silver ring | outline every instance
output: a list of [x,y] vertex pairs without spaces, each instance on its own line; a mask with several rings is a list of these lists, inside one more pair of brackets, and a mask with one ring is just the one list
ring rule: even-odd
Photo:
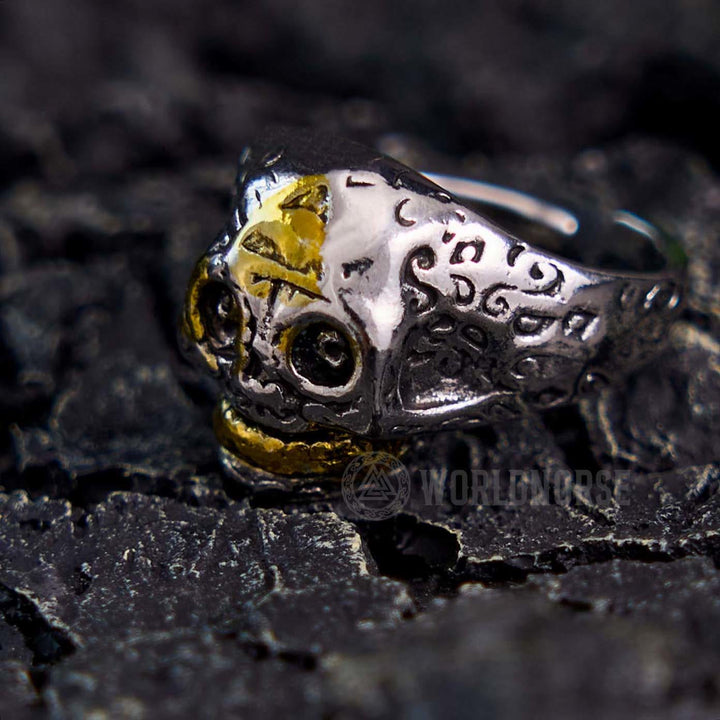
[[266,134],[242,154],[231,220],[197,264],[189,286],[182,324],[183,347],[218,378],[223,392],[215,423],[225,464],[239,477],[252,465],[277,476],[298,477],[341,472],[353,453],[402,440],[410,434],[480,425],[571,402],[593,390],[617,381],[661,350],[668,326],[682,306],[684,258],[678,244],[657,228],[629,212],[601,213],[562,207],[516,191],[460,178],[423,174],[360,144],[308,132],[282,129]]

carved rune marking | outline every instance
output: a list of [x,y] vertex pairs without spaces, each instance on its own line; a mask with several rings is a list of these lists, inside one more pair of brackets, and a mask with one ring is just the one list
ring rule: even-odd
[[[450,259],[450,264],[459,264],[468,261],[475,263],[480,261],[485,245],[484,241],[478,239],[470,241],[461,241],[456,244]],[[465,252],[468,249],[472,249],[472,255],[468,258]]]
[[343,273],[343,277],[347,279],[354,273],[356,273],[361,276],[372,266],[374,262],[371,258],[363,257],[347,263],[342,263]]
[[367,181],[355,180],[349,174],[346,180],[346,187],[371,187],[376,184]]
[[454,274],[449,275],[453,281],[455,288],[455,294],[454,298],[457,304],[461,306],[466,306],[472,304],[475,296],[475,288],[472,282],[468,279],[462,276]]
[[397,222],[401,225],[405,227],[409,227],[415,224],[416,220],[403,217],[402,214],[403,207],[410,201],[410,198],[405,198],[398,203],[395,208],[395,218]]
[[430,285],[419,280],[415,270],[428,270],[435,266],[436,258],[434,251],[428,246],[422,246],[413,252],[407,259],[404,272],[404,285],[411,295],[407,305],[413,313],[423,313],[436,305],[438,298],[438,291]]
[[509,266],[513,267],[517,258],[526,248],[526,247],[520,244],[515,244],[508,252],[507,257],[507,261]]

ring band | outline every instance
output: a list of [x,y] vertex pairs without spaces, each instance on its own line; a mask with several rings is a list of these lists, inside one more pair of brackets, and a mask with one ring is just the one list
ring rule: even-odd
[[181,327],[183,348],[218,378],[223,391],[216,424],[226,466],[242,480],[245,465],[295,479],[336,471],[343,457],[410,434],[480,425],[567,403],[623,377],[662,349],[668,326],[681,310],[685,262],[680,246],[656,227],[628,212],[605,213],[556,205],[513,190],[471,180],[420,173],[360,144],[308,132],[283,129],[268,133],[242,155],[231,221],[197,263],[188,290]]

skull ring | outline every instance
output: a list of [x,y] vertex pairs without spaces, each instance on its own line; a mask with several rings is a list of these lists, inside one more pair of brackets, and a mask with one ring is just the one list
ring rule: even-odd
[[198,262],[190,280],[181,325],[182,347],[219,380],[223,393],[214,420],[224,466],[238,479],[256,484],[258,475],[277,479],[280,486],[341,472],[352,456],[382,445],[397,451],[409,434],[486,424],[570,402],[621,377],[657,353],[681,304],[685,259],[676,241],[629,212],[591,213],[544,202],[523,193],[475,181],[423,174],[360,144],[303,131],[280,129],[266,134],[242,154],[231,221]]

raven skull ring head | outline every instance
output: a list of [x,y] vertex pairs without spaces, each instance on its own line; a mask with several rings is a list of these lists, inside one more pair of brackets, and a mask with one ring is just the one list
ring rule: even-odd
[[[214,421],[226,466],[240,477],[252,466],[280,476],[315,476],[341,469],[352,455],[417,432],[482,424],[565,403],[635,366],[656,351],[680,302],[678,275],[647,249],[658,244],[651,227],[628,213],[611,218],[613,240],[589,243],[582,263],[567,260],[567,250],[579,227],[576,215],[521,194],[488,186],[487,202],[537,221],[557,239],[539,247],[459,202],[453,194],[416,171],[361,145],[316,134],[279,130],[267,135],[242,155],[231,221],[196,265],[188,290],[182,324],[183,346],[219,379],[224,392]],[[623,228],[643,241],[642,252],[630,253],[618,232]]]

